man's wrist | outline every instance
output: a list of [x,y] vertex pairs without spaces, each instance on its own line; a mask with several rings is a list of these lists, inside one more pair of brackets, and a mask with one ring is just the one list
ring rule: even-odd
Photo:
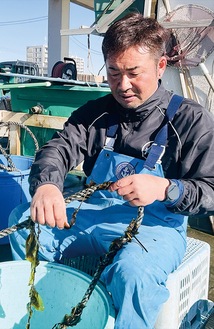
[[181,196],[182,196],[184,189],[183,183],[179,180],[173,179],[169,179],[169,185],[166,189],[166,196],[164,201],[163,201],[167,206],[171,206],[177,203]]

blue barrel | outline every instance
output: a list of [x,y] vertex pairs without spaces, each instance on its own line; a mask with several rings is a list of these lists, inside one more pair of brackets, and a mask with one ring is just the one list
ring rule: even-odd
[[[15,155],[11,155],[10,157],[15,166],[19,170],[10,172],[0,168],[0,230],[4,229],[8,227],[8,219],[11,212],[17,205],[28,202],[31,198],[29,192],[29,185],[28,180],[31,166],[34,159],[33,157],[19,156]],[[0,163],[8,167],[7,159],[2,155],[0,155]],[[4,237],[6,238],[0,239],[0,244],[6,244],[9,242],[8,237]]]
[[[54,263],[50,263],[42,261],[36,269],[35,280],[35,286],[37,291],[41,297],[44,305],[44,311],[33,310],[30,326],[31,329],[43,329],[52,328],[56,323],[60,323],[63,319],[65,314],[70,314],[72,308],[78,304],[82,299],[91,281],[91,277],[80,271],[67,266]],[[30,262],[24,260],[20,261],[0,262],[0,296],[1,303],[0,308],[1,312],[0,321],[0,328],[9,329],[13,328],[20,329],[26,328],[27,318],[28,320],[27,306],[29,299],[29,287],[28,283],[31,271]],[[115,321],[115,313],[111,298],[103,285],[99,282],[92,293],[86,306],[83,310],[80,322],[75,327],[75,329],[113,329]]]

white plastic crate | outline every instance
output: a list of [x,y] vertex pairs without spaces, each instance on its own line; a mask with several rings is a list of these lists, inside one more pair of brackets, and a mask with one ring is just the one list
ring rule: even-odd
[[[155,329],[179,329],[180,327],[185,328],[197,328],[194,325],[194,319],[197,310],[197,306],[194,308],[200,300],[207,300],[208,296],[209,278],[210,256],[210,247],[208,243],[192,238],[187,238],[187,249],[182,263],[177,270],[170,274],[167,281],[167,287],[170,293],[170,297],[163,306],[156,322]],[[192,326],[183,324],[182,321],[191,309],[192,320]],[[211,307],[207,304],[204,311],[208,311]],[[200,322],[197,317],[195,321]]]
[[[198,323],[200,322],[197,312],[198,308],[204,318],[210,311],[214,304],[207,301],[208,294],[209,280],[210,252],[210,247],[208,243],[192,238],[187,238],[187,249],[183,261],[176,271],[170,274],[167,281],[167,287],[170,293],[170,297],[163,306],[155,325],[155,329],[197,329],[201,327],[194,324],[194,321]],[[74,267],[92,276],[96,270],[100,260],[99,257],[91,256],[80,256],[80,257],[68,259],[64,259],[64,264]],[[202,300],[205,301],[203,305],[197,303]],[[183,323],[183,322],[187,316],[187,322]],[[198,317],[194,320],[195,316]],[[189,310],[191,314],[188,314]]]

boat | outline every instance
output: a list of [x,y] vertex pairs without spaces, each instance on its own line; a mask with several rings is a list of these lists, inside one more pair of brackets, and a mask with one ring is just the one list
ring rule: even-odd
[[[19,60],[15,60],[17,61],[8,61],[0,62],[0,72],[3,73],[15,73],[25,75],[31,75],[38,76],[39,74],[39,68],[37,64],[32,62],[25,61]],[[7,76],[3,77],[2,75],[1,79],[4,80],[1,82],[8,82],[8,80]],[[23,82],[23,80],[16,80],[12,82]]]
[[[60,40],[56,40],[62,54],[61,39],[76,34],[90,34],[103,35],[111,22],[128,12],[136,9],[142,12],[147,16],[154,16],[166,27],[176,31],[178,39],[176,41],[179,46],[189,48],[182,60],[175,56],[169,60],[170,64],[163,78],[164,85],[178,94],[194,99],[211,111],[214,111],[214,74],[213,70],[214,56],[214,0],[207,0],[205,6],[203,0],[196,0],[193,5],[187,0],[183,0],[180,6],[176,0],[141,0],[123,0],[107,1],[103,0],[87,1],[59,1],[59,5],[62,10],[64,5],[68,6],[70,2],[95,10],[95,20],[89,28],[66,29],[61,27],[60,34]],[[51,38],[49,46],[51,68],[49,68],[50,76],[44,77],[32,74],[26,74],[14,72],[0,72],[1,85],[0,90],[10,93],[10,107],[0,111],[0,121],[9,125],[0,128],[0,136],[6,139],[10,137],[8,152],[10,154],[30,157],[34,156],[36,146],[32,134],[37,140],[39,147],[52,137],[53,133],[57,130],[61,130],[70,113],[87,101],[111,93],[107,83],[94,81],[88,82],[80,81],[74,75],[58,76],[52,74],[58,63],[55,52],[56,44],[52,44],[54,38]],[[214,222],[213,217],[201,218],[191,217],[189,221],[189,236],[207,241],[213,249]],[[208,26],[212,32],[209,45],[205,47],[203,39],[193,49],[189,46],[193,42],[196,31],[205,30]],[[196,318],[192,319],[191,328],[204,328],[214,321],[214,307],[210,307],[206,321],[200,324]],[[211,270],[209,299],[214,301],[213,271],[214,261],[213,250],[211,250]],[[83,177],[82,169],[80,165],[70,174],[76,177]],[[49,2],[50,24],[53,19],[54,10],[51,0]],[[203,56],[198,56],[202,44],[204,48]],[[31,134],[27,133],[23,126],[30,128]],[[64,53],[65,58],[69,53]],[[188,44],[184,43],[187,39]]]

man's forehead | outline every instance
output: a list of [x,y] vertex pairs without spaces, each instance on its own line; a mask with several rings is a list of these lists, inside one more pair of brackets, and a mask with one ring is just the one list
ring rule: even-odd
[[110,62],[117,60],[115,61],[122,61],[124,60],[129,61],[127,60],[133,61],[138,55],[142,56],[146,55],[151,54],[148,48],[141,46],[137,46],[139,47],[131,47],[124,51],[119,51],[115,53],[109,53],[106,60],[107,60]]
[[[138,65],[130,66],[126,65],[128,66],[124,66],[123,69],[125,69],[127,71],[133,71],[138,69],[142,66]],[[116,70],[114,71],[119,70],[120,70],[120,69],[117,64],[112,63],[114,64],[110,65],[112,64],[107,65],[107,68],[109,69]]]

